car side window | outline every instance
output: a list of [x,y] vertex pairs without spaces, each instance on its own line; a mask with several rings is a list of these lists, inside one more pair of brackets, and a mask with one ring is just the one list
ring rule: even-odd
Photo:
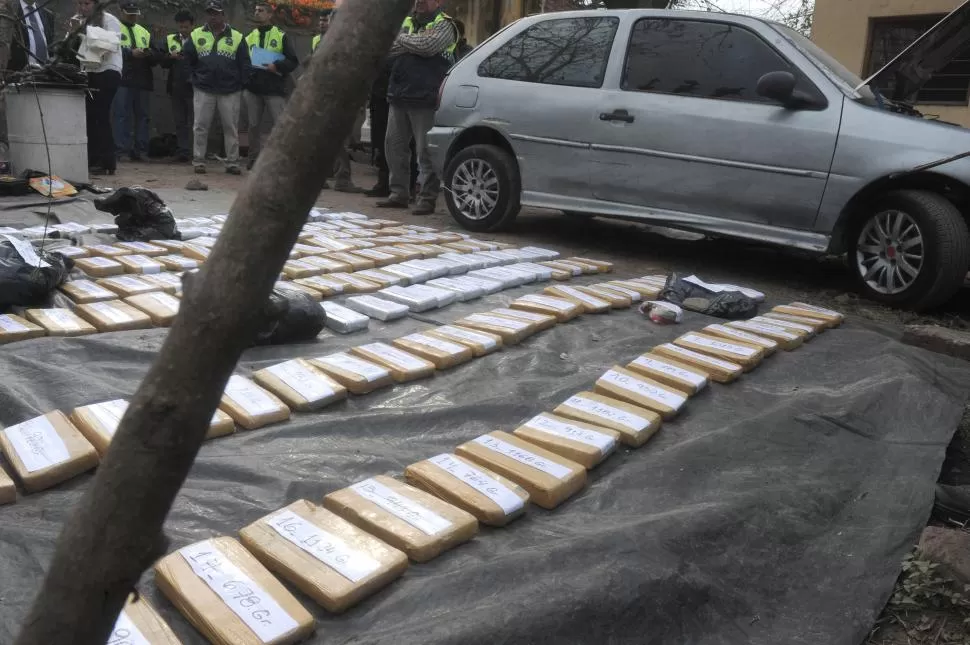
[[483,77],[556,85],[596,88],[601,87],[619,20],[614,17],[583,17],[577,18],[544,20],[512,38],[481,63],[477,73]]
[[772,99],[757,95],[757,82],[765,73],[788,70],[799,79],[798,88],[814,93],[818,91],[792,65],[757,35],[737,25],[709,21],[647,18],[635,22],[630,40],[621,87],[625,90],[679,95],[703,98],[773,103]]

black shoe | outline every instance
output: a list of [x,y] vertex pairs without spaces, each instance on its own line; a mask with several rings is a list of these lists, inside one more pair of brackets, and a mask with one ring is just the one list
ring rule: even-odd
[[434,214],[436,207],[435,202],[423,200],[417,202],[416,207],[410,212],[416,216],[424,216]]
[[248,170],[252,170],[256,161],[255,157],[248,160],[247,163],[246,169]]
[[132,162],[139,162],[143,161],[143,158],[141,154],[136,152],[134,152],[129,155],[129,160]]
[[392,196],[387,199],[376,202],[376,207],[380,208],[395,209],[399,209],[403,210],[408,208],[409,205],[407,201],[401,198]]
[[390,196],[390,189],[388,184],[379,182],[372,188],[364,192],[365,196],[376,198],[386,198]]
[[186,163],[190,161],[191,161],[191,155],[185,154],[179,154],[176,158],[176,162],[181,163]]
[[233,175],[241,175],[241,169],[236,165],[231,165],[226,167],[226,173]]
[[349,182],[336,182],[333,189],[337,192],[353,194],[358,194],[364,192],[363,190],[352,183],[348,181]]

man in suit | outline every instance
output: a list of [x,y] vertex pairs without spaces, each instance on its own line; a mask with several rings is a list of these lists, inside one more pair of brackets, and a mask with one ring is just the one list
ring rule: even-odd
[[36,0],[14,0],[18,10],[18,23],[14,36],[7,68],[8,72],[19,71],[31,64],[41,65],[46,63],[50,55],[48,48],[54,44],[54,13],[46,8],[38,9]]

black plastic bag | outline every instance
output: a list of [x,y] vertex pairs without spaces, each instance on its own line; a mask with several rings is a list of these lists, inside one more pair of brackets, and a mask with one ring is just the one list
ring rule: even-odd
[[101,211],[110,213],[115,216],[115,223],[118,227],[117,238],[122,241],[150,241],[156,239],[166,239],[181,240],[181,235],[177,228],[173,214],[167,205],[152,191],[142,187],[123,187],[107,197],[94,200],[95,207]]
[[691,282],[687,282],[674,272],[668,277],[665,287],[659,294],[659,298],[679,305],[685,309],[712,316],[728,319],[746,319],[757,315],[758,303],[753,299],[738,291],[714,292]]
[[18,240],[16,244],[5,238],[0,238],[0,309],[5,309],[11,306],[25,306],[43,304],[55,289],[64,282],[74,265],[72,260],[60,254],[42,252],[34,254],[48,266],[35,266],[27,262],[17,246],[21,246],[26,255],[31,256],[32,246],[30,242]]
[[307,293],[291,291],[274,290],[270,297],[270,301],[263,311],[264,321],[253,345],[271,345],[314,340],[324,327],[326,316],[324,309]]

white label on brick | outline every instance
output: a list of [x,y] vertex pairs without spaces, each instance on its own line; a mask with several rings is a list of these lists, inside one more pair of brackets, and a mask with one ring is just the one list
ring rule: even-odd
[[467,317],[469,321],[501,328],[508,329],[514,331],[521,331],[529,329],[529,323],[493,316],[482,314],[474,314]]
[[687,401],[685,397],[674,393],[641,380],[617,372],[613,370],[609,370],[601,377],[605,382],[614,384],[626,390],[655,401],[677,410]]
[[559,421],[545,414],[539,414],[526,422],[524,426],[552,435],[586,444],[595,447],[604,455],[612,451],[615,446],[614,438],[605,434],[580,427],[570,423]]
[[541,323],[546,322],[548,316],[531,312],[516,310],[505,308],[499,308],[492,310],[494,313],[518,319],[527,320]]
[[113,437],[116,432],[121,420],[127,409],[128,403],[123,399],[118,399],[88,406],[87,409],[93,414],[105,431],[108,437]]
[[810,326],[801,324],[784,318],[768,317],[760,316],[752,319],[757,322],[769,324],[774,324],[778,326],[800,330],[809,333],[814,333],[815,329]]
[[22,332],[29,331],[29,328],[22,324],[14,320],[7,315],[0,315],[0,329],[7,332]]
[[129,261],[141,267],[144,273],[148,274],[161,273],[162,265],[146,256],[142,255],[131,255],[127,257]]
[[85,280],[79,280],[70,282],[65,285],[87,294],[93,297],[115,297],[114,293],[92,282]]
[[371,382],[385,377],[389,374],[385,369],[372,363],[357,358],[345,353],[336,353],[331,355],[316,358],[315,360],[330,366],[336,368],[356,374]]
[[683,341],[711,349],[729,353],[748,358],[756,356],[758,352],[756,349],[710,338],[706,338],[695,334],[688,333],[681,337]]
[[493,451],[559,479],[563,480],[573,472],[568,468],[538,455],[532,452],[491,436],[484,435],[476,438],[473,441]]
[[520,511],[524,506],[524,501],[510,489],[486,473],[465,463],[452,454],[440,454],[427,460],[484,495],[501,507],[506,516]]
[[360,249],[355,251],[356,254],[374,259],[381,260],[386,260],[393,259],[394,256],[385,252],[373,249],[368,249]]
[[472,331],[457,327],[447,326],[441,326],[434,330],[441,334],[479,344],[488,349],[492,349],[497,346],[497,342],[494,338]]
[[573,395],[563,404],[572,408],[622,425],[638,433],[648,428],[650,424],[649,420],[621,409],[596,400],[577,395]]
[[325,378],[307,368],[295,359],[269,367],[267,371],[277,377],[310,403],[319,401],[333,395],[334,391]]
[[560,292],[577,299],[590,306],[599,308],[608,306],[609,303],[605,301],[587,294],[572,287],[565,286],[561,286],[556,288]]
[[790,340],[798,340],[798,335],[788,331],[781,327],[746,320],[744,321],[737,321],[733,324],[756,332],[760,332],[777,336]]
[[199,265],[198,261],[180,256],[170,255],[164,258],[166,261],[177,264],[180,268],[197,268]]
[[698,362],[703,363],[723,369],[732,372],[738,371],[739,366],[719,359],[708,356],[704,354],[680,347],[671,343],[666,343],[661,346],[672,352],[692,359]]
[[642,295],[637,291],[615,284],[602,285],[603,288],[617,292],[629,297],[632,301],[637,302],[642,299]]
[[107,641],[106,645],[152,645],[151,641],[147,639],[130,618],[124,610],[118,616],[112,631]]
[[89,248],[96,250],[102,253],[113,254],[117,255],[123,251],[117,248],[110,245],[96,245]]
[[459,354],[465,351],[465,347],[461,345],[429,336],[420,333],[416,333],[403,337],[402,339],[418,344],[433,348],[448,354]]
[[368,500],[427,535],[436,535],[449,529],[452,525],[450,521],[424,506],[396,492],[390,488],[370,478],[349,487],[363,498]]
[[77,318],[70,312],[63,309],[47,309],[42,312],[53,325],[64,330],[80,330],[82,327]]
[[655,370],[689,383],[694,386],[699,390],[704,388],[707,383],[707,378],[703,376],[668,363],[652,356],[639,356],[632,363],[636,365]]
[[298,624],[276,601],[273,597],[229,560],[214,544],[207,541],[181,548],[179,552],[195,573],[256,635],[263,643],[268,643],[297,628]]
[[47,417],[41,416],[7,428],[3,430],[28,472],[33,472],[54,466],[69,459],[70,455],[67,447]]
[[109,267],[118,266],[118,263],[108,258],[102,257],[95,257],[91,258],[86,258],[85,261],[89,264],[95,267]]
[[279,410],[279,405],[263,390],[248,380],[238,375],[232,375],[226,387],[225,395],[241,407],[248,414],[253,416],[275,412]]
[[143,290],[146,286],[144,282],[134,278],[122,276],[110,278],[105,279],[106,282],[131,290]]
[[168,294],[155,292],[154,293],[146,294],[157,302],[157,303],[171,311],[176,313],[179,311],[180,303],[179,299]]
[[112,322],[121,324],[133,321],[131,316],[109,304],[105,303],[93,303],[88,305],[87,305],[91,310],[96,312],[107,318]]
[[842,314],[836,311],[801,302],[796,302],[789,305],[791,307],[804,310],[827,315],[835,317],[842,318]]
[[773,341],[726,326],[718,324],[708,326],[710,329],[737,339],[760,345],[771,343],[770,344],[774,345]]
[[147,243],[141,242],[128,242],[121,245],[126,248],[134,250],[151,252],[158,251],[159,247]]
[[558,311],[565,312],[572,310],[574,304],[568,301],[536,294],[529,294],[521,297],[519,300],[541,305],[552,308]]
[[263,520],[282,537],[312,556],[352,582],[357,583],[380,569],[381,564],[367,554],[353,548],[343,540],[310,522],[292,511],[284,509]]
[[393,364],[398,367],[408,370],[412,369],[419,370],[426,368],[424,361],[402,351],[383,343],[371,343],[366,345],[361,346],[360,349],[367,351]]

